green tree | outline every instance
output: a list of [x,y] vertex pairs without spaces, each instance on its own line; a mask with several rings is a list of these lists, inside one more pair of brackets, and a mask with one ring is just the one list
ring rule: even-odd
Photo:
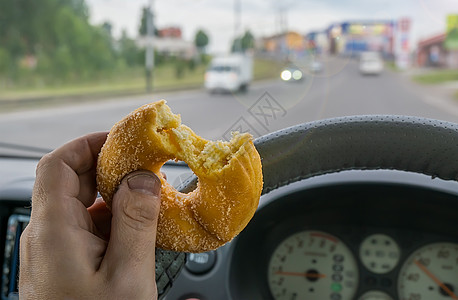
[[53,57],[54,66],[53,71],[60,76],[61,79],[68,79],[72,74],[72,69],[74,69],[74,62],[71,51],[66,45],[62,45],[57,48]]
[[234,39],[231,47],[231,52],[242,52],[241,42],[241,38],[239,37]]
[[242,37],[239,37],[235,38],[232,44],[231,51],[234,52],[244,52],[248,50],[249,49],[253,49],[255,40],[254,37],[249,30],[247,30]]
[[112,37],[112,31],[113,27],[111,23],[107,21],[106,21],[104,22],[103,22],[101,26],[102,28],[106,33],[109,37]]
[[63,47],[69,55],[65,56],[72,61],[65,63],[63,68],[59,65],[64,62],[60,59],[54,64],[53,69],[55,73],[67,77],[71,72],[74,78],[88,78],[101,71],[108,70],[113,67],[114,53],[111,43],[111,38],[102,27],[91,26],[86,19],[84,19],[73,13],[69,7],[59,9],[55,18],[54,34],[53,38],[58,46],[44,51],[52,57],[58,54],[62,55]]
[[119,40],[119,52],[120,56],[124,61],[127,66],[132,67],[138,65],[142,63],[143,62],[139,60],[140,52],[140,51],[136,45],[134,40],[129,38],[126,31],[127,30],[123,30],[121,36]]
[[7,57],[10,61],[9,73],[7,76],[14,78],[19,69],[19,61],[26,56],[36,56],[38,64],[35,72],[53,78],[63,79],[68,78],[87,78],[103,71],[111,70],[113,66],[114,53],[112,37],[105,26],[94,26],[89,23],[88,18],[89,12],[84,0],[42,0],[38,1],[32,0],[0,0],[0,43],[4,52],[3,57]]
[[0,44],[9,51],[13,57],[20,57],[26,54],[35,54],[35,45],[42,43],[50,43],[54,41],[51,38],[55,17],[60,9],[67,8],[77,17],[87,21],[88,17],[88,10],[84,0],[43,0],[39,1],[29,0],[0,0]]
[[198,30],[195,36],[194,42],[197,49],[198,49],[200,53],[204,53],[205,51],[205,47],[208,45],[209,41],[208,35],[202,30]]
[[10,56],[7,50],[0,48],[0,73],[6,73],[10,64]]
[[254,37],[248,29],[243,36],[241,40],[242,49],[245,51],[248,49],[253,49],[254,47],[254,43],[255,41]]
[[[140,24],[139,29],[138,31],[141,36],[146,36],[147,34],[147,19],[149,12],[149,11],[148,7],[144,7],[142,8]],[[154,29],[154,36],[158,36],[158,31],[155,26]],[[154,25],[154,22],[153,23]]]

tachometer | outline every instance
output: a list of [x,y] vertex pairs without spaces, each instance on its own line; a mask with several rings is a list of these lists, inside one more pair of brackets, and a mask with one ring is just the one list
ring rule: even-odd
[[353,299],[358,285],[358,270],[355,258],[347,246],[335,236],[319,231],[304,231],[292,235],[279,244],[271,256],[268,268],[268,283],[274,299],[286,299],[290,300],[299,299],[316,299],[345,300]]
[[454,299],[458,300],[458,244],[446,243],[436,243],[422,247],[414,252],[407,260],[402,267],[399,276],[398,284],[399,300],[405,300]]

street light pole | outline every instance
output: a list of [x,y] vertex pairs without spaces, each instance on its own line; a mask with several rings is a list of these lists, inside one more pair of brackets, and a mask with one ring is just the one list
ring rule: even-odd
[[240,34],[241,16],[241,0],[235,0],[234,5],[234,52],[240,52],[242,47],[241,46],[241,40],[242,36],[238,37],[239,32]]
[[146,76],[146,88],[148,93],[152,92],[153,88],[153,79],[154,57],[154,49],[153,47],[154,35],[153,8],[154,0],[149,0],[149,5],[147,13],[146,27],[147,31],[147,38],[145,58]]

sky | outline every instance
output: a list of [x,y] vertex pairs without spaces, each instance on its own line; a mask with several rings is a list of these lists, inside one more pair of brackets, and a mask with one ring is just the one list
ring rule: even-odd
[[279,13],[283,11],[287,29],[296,31],[303,34],[315,30],[323,30],[333,23],[355,20],[396,20],[402,17],[409,17],[412,21],[412,41],[415,45],[417,41],[445,31],[446,23],[446,15],[451,14],[458,14],[458,0],[282,0],[127,0],[86,0],[90,11],[90,21],[94,24],[98,24],[108,21],[112,23],[115,36],[119,36],[124,28],[131,37],[136,37],[140,21],[141,9],[152,1],[155,15],[155,26],[159,28],[169,26],[177,26],[181,27],[184,39],[192,41],[198,29],[203,29],[209,36],[210,43],[207,50],[211,53],[218,53],[227,52],[235,35],[235,18],[234,9],[236,1],[240,1],[241,7],[241,25],[239,29],[239,36],[248,28],[256,38],[277,33],[281,30]]

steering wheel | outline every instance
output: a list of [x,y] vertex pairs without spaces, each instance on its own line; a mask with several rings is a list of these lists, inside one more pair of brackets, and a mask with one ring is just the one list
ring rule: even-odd
[[[264,184],[262,194],[291,183],[315,176],[348,170],[366,170],[389,169],[419,173],[447,180],[458,180],[458,124],[416,117],[398,116],[370,116],[344,117],[306,123],[274,132],[256,139],[254,143],[261,157],[263,170]],[[185,253],[181,253],[156,249],[156,281],[160,300],[164,296],[185,263]],[[192,191],[196,186],[198,177],[192,176],[177,189],[184,192]]]

